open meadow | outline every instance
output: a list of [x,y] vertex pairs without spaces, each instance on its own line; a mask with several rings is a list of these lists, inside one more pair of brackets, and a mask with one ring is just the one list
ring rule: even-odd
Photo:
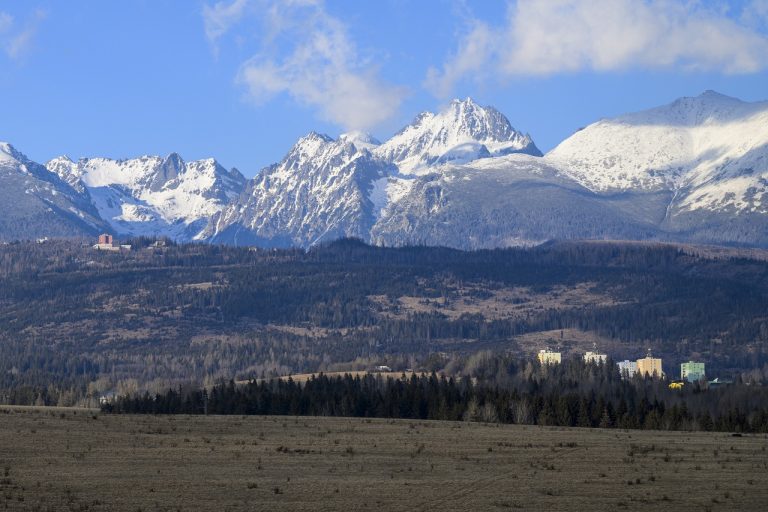
[[503,510],[765,510],[768,499],[768,436],[762,435],[581,429],[466,423],[352,418],[204,416],[151,416],[105,415],[87,409],[31,408],[0,408],[0,510],[140,511],[237,510],[303,511],[346,510],[426,511]]

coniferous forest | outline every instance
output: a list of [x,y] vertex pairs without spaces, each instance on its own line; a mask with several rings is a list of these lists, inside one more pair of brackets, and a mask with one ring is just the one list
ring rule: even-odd
[[298,373],[367,370],[383,364],[395,370],[437,371],[459,380],[470,373],[463,366],[473,355],[487,351],[532,361],[537,351],[548,346],[574,358],[596,346],[615,360],[642,358],[648,349],[663,360],[666,373],[676,377],[680,363],[692,359],[707,363],[707,376],[739,379],[760,387],[768,377],[768,264],[765,251],[642,243],[602,242],[561,242],[536,247],[468,252],[435,247],[374,248],[355,240],[344,240],[306,250],[270,250],[191,244],[156,244],[150,239],[133,239],[131,250],[117,253],[94,251],[91,241],[22,242],[0,245],[0,404],[95,405],[104,397],[165,393],[169,388],[208,389],[220,381],[262,379]]
[[680,390],[670,390],[664,382],[648,378],[622,379],[613,363],[587,364],[577,360],[570,360],[561,365],[545,366],[521,360],[485,354],[475,360],[471,373],[459,379],[431,374],[412,375],[395,378],[373,374],[334,376],[318,375],[301,384],[289,379],[261,380],[238,385],[232,381],[215,385],[210,389],[178,389],[155,395],[145,394],[120,398],[103,406],[103,411],[114,413],[339,416],[494,422],[557,426],[635,429],[752,432],[768,433],[768,388],[748,386],[741,382],[717,389],[707,389],[700,383],[691,384]]

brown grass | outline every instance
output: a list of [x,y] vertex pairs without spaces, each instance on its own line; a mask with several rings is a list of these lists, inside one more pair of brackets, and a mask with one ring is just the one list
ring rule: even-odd
[[768,461],[766,436],[733,437],[721,434],[566,429],[439,422],[372,420],[343,418],[107,416],[84,410],[4,408],[0,410],[0,510],[107,510],[111,511],[198,510],[350,511],[583,510],[605,511],[640,510],[764,510],[768,499]]
[[[363,377],[370,374],[380,376],[384,379],[391,378],[396,379],[400,379],[405,375],[405,379],[410,379],[414,374],[421,375],[425,374],[411,371],[395,372],[372,372],[364,370],[362,371],[348,371],[326,372],[307,373],[281,376],[276,378],[287,381],[289,378],[298,383],[303,383],[308,381],[312,378],[321,375],[331,378],[342,377],[349,375],[352,377]],[[238,380],[236,384],[247,384],[250,380]],[[256,379],[259,382],[272,379]]]
[[[600,307],[617,305],[622,303],[608,293],[599,294],[593,291],[594,283],[580,283],[570,286],[554,286],[548,291],[538,292],[526,287],[516,287],[493,289],[450,282],[445,284],[455,292],[450,298],[430,298],[418,296],[403,296],[394,301],[384,295],[372,295],[367,297],[381,312],[382,316],[394,318],[405,318],[412,313],[441,313],[452,319],[457,319],[465,314],[480,314],[487,320],[521,319],[532,313],[537,313],[547,310],[561,310],[587,306],[587,305]],[[482,298],[477,296],[478,291],[483,294]]]

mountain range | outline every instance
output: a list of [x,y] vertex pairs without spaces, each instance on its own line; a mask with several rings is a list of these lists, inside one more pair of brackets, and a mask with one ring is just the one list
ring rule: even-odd
[[336,139],[313,132],[299,139],[280,162],[265,168],[248,180],[236,169],[227,170],[213,159],[185,162],[177,153],[164,157],[146,156],[129,160],[56,158],[44,165],[34,163],[9,144],[0,142],[0,239],[89,236],[105,230],[120,236],[167,236],[177,240],[274,247],[309,246],[343,237],[354,237],[379,245],[429,244],[471,249],[535,244],[554,239],[637,239],[768,246],[768,102],[748,103],[710,91],[695,97],[681,98],[668,105],[597,122],[576,132],[544,156],[529,135],[515,129],[505,116],[492,107],[481,107],[470,99],[453,101],[439,113],[424,112],[383,144],[365,132],[349,132]]

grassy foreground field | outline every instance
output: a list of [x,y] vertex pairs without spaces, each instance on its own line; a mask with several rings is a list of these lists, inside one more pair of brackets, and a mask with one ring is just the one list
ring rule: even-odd
[[147,511],[229,510],[310,511],[336,510],[453,511],[480,510],[766,510],[768,496],[768,440],[765,435],[737,437],[725,434],[568,429],[460,423],[300,417],[258,417],[108,416],[85,410],[60,409],[0,408],[0,510]]

